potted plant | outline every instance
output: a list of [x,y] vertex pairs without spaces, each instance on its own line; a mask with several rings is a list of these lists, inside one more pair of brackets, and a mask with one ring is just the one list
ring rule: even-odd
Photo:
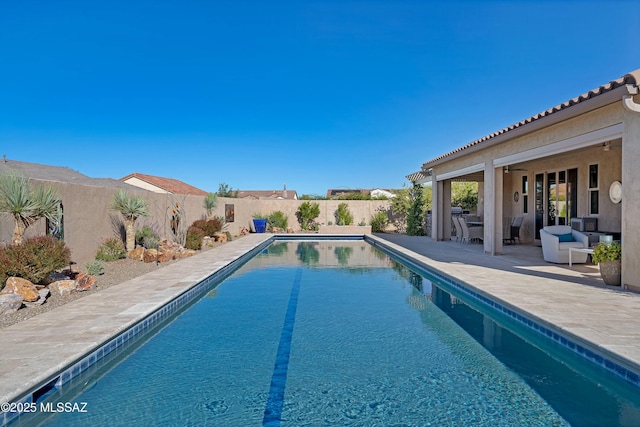
[[591,256],[593,262],[598,264],[602,279],[606,284],[610,285],[619,286],[621,283],[621,245],[615,242],[609,243],[601,242],[595,247]]
[[266,229],[267,221],[266,216],[260,213],[256,213],[254,214],[253,215],[253,222],[256,233],[265,233]]

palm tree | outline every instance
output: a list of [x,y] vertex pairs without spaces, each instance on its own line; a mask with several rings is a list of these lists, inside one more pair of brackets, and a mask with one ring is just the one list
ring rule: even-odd
[[0,213],[5,213],[13,216],[15,223],[12,242],[14,244],[21,244],[22,240],[27,228],[36,221],[41,218],[46,218],[50,220],[55,220],[58,212],[58,208],[61,202],[61,198],[53,188],[49,186],[31,186],[28,178],[21,174],[11,172],[0,175]]
[[126,250],[129,251],[135,249],[135,222],[138,217],[149,215],[146,199],[140,196],[129,196],[126,190],[122,189],[115,193],[111,208],[112,209],[118,211],[122,214],[125,222],[126,246]]
[[209,192],[205,197],[203,202],[203,206],[205,209],[207,213],[207,220],[211,219],[213,215],[213,210],[217,205],[217,194],[215,193]]

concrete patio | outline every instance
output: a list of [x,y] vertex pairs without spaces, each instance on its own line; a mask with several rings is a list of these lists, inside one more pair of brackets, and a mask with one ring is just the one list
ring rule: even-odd
[[[380,233],[372,238],[460,280],[524,312],[543,323],[555,325],[558,329],[598,348],[622,365],[640,373],[640,295],[604,285],[595,265],[574,265],[573,270],[564,265],[553,265],[543,261],[540,247],[521,245],[505,246],[505,255],[489,256],[484,254],[481,245],[434,241],[429,238]],[[0,402],[11,402],[48,381],[64,368],[115,335],[125,330],[206,277],[272,237],[268,234],[252,234],[92,295],[88,296],[15,325],[0,330],[2,346],[0,370]]]

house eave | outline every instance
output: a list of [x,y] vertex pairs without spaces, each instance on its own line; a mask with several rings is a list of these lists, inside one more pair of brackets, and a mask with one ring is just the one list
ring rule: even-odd
[[637,86],[630,84],[625,84],[587,100],[582,101],[574,105],[554,111],[547,110],[548,114],[537,118],[542,113],[538,114],[502,130],[486,136],[442,156],[422,164],[422,170],[427,171],[433,167],[477,152],[542,129],[576,117],[599,108],[621,101],[625,95],[632,95],[637,93]]

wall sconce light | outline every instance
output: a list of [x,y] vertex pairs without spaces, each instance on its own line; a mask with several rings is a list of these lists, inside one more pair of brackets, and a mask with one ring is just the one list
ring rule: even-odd
[[607,142],[603,143],[602,147],[602,151],[608,152],[609,150],[610,152],[610,142]]

